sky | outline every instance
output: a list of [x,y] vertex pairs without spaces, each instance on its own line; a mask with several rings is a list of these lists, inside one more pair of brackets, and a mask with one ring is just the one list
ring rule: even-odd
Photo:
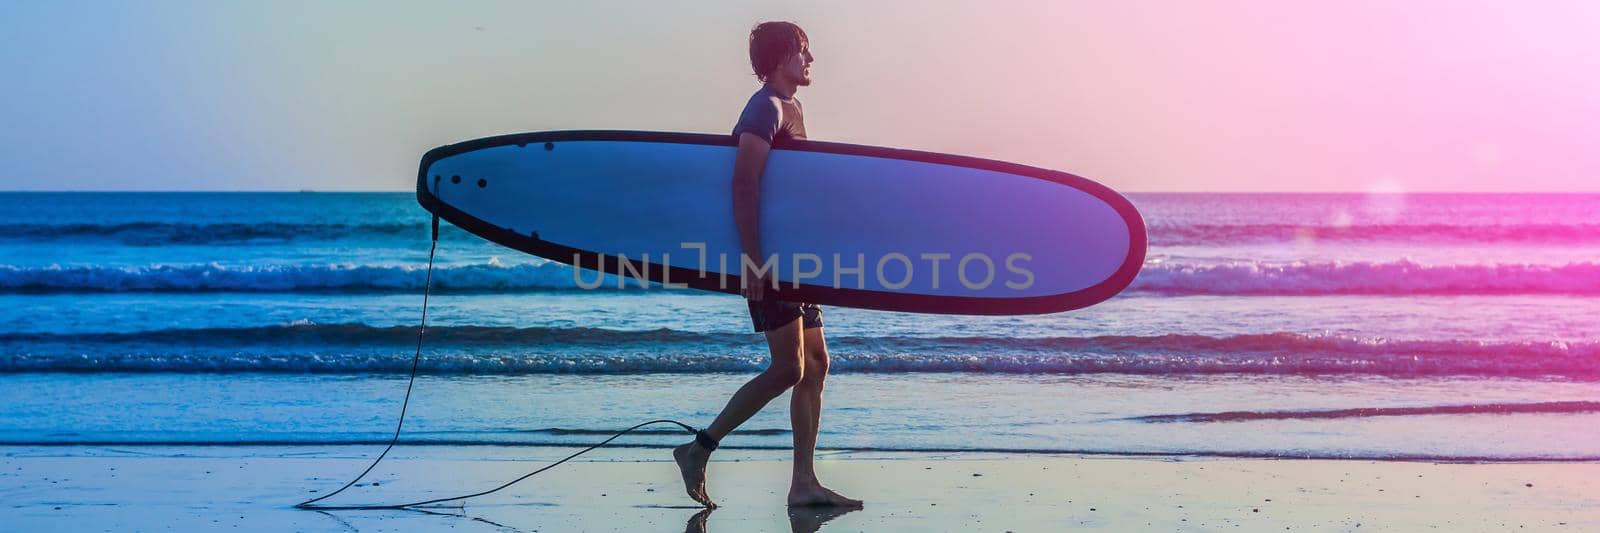
[[1600,2],[1584,0],[1496,1],[942,1],[340,2],[152,0],[148,2],[2,2],[0,8],[0,157],[9,171],[4,190],[409,190],[423,152],[451,142],[511,132],[570,129],[614,129],[727,133],[757,82],[750,74],[746,42],[749,29],[761,20],[792,20],[811,37],[813,85],[800,90],[811,139],[965,154],[1067,171],[1125,191],[1600,191],[1600,26]]

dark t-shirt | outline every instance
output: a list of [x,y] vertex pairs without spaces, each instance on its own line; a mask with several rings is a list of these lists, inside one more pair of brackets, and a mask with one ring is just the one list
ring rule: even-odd
[[735,142],[743,132],[750,132],[771,143],[778,139],[806,139],[802,106],[798,99],[793,98],[785,99],[778,95],[769,85],[764,84],[749,99],[733,131]]

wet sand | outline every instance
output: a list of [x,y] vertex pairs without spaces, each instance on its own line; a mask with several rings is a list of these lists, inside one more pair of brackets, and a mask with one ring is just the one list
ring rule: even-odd
[[[412,510],[304,512],[293,504],[337,488],[364,468],[377,449],[366,447],[0,447],[0,521],[11,531],[241,530],[246,531],[711,531],[1057,531],[1064,529],[1234,531],[1473,531],[1540,530],[1589,531],[1600,529],[1600,463],[1441,464],[1414,462],[897,453],[831,453],[819,458],[819,475],[832,489],[867,502],[865,510],[843,513],[785,508],[789,467],[782,452],[726,450],[710,465],[710,492],[722,507],[704,514],[684,495],[667,449],[603,449],[490,496],[470,500],[463,506]],[[433,446],[397,449],[364,483],[324,503],[389,503],[455,495],[488,489],[539,467],[573,449]]]

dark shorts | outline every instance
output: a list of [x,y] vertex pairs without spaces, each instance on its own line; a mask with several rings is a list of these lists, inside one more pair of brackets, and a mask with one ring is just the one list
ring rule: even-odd
[[810,329],[823,327],[822,315],[820,307],[814,304],[775,300],[768,298],[759,302],[747,301],[755,332],[762,332],[784,326],[798,318],[803,319],[802,329]]

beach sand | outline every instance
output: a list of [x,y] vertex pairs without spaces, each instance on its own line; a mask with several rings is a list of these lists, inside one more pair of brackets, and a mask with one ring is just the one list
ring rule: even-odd
[[[712,465],[710,491],[722,507],[703,515],[683,493],[667,449],[603,449],[460,508],[432,508],[420,511],[305,511],[292,508],[297,502],[337,488],[367,465],[376,447],[150,447],[36,446],[0,448],[0,521],[8,531],[244,530],[267,531],[713,531],[1041,531],[1076,529],[1173,531],[1483,531],[1538,530],[1592,531],[1600,528],[1600,463],[1447,464],[1367,461],[835,452],[819,456],[819,477],[839,492],[866,500],[866,509],[838,515],[824,511],[789,512],[784,505],[790,467],[785,453],[770,450],[720,452]],[[506,482],[575,450],[563,448],[401,446],[364,483],[326,502],[344,504],[410,501],[473,492]]]

